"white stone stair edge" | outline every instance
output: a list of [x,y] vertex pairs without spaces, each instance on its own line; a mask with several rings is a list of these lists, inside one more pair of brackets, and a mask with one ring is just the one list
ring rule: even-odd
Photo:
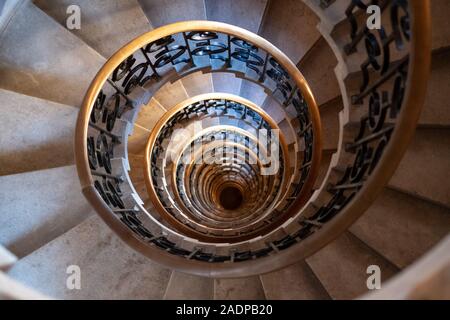
[[[190,96],[185,86],[184,87],[183,78],[179,79],[181,80],[180,82],[182,90],[183,90],[188,100],[190,97]],[[166,106],[163,105],[158,101],[159,104],[163,106],[163,108],[167,110]],[[174,106],[169,106],[172,107]]]
[[211,83],[212,92],[216,92],[215,85],[214,87],[213,73],[210,73],[209,77],[210,85]]
[[2,4],[0,6],[0,36],[4,30],[9,23],[12,18],[15,14],[15,13],[21,5],[24,2],[29,0],[7,0]]
[[6,271],[8,269],[17,261],[17,257],[1,245],[0,246],[0,270]]
[[416,299],[450,299],[450,289],[448,286],[450,279],[450,234],[449,234],[419,260],[405,269],[403,272],[389,281],[379,290],[365,294],[358,298],[364,300],[393,300]]
[[207,10],[206,1],[208,0],[203,0],[203,8],[205,15],[205,19],[208,20],[207,14]]
[[166,300],[167,298],[168,289],[170,288],[171,283],[172,283],[175,271],[172,270],[168,281],[167,282],[166,289],[165,287],[163,298],[162,296],[162,300]]
[[260,274],[259,273],[258,278],[261,284],[262,289],[263,289],[265,300],[269,300],[268,297],[267,291],[268,292],[264,284],[264,282],[262,276],[264,275]]
[[13,300],[50,300],[51,298],[38,292],[27,287],[12,279],[7,276],[2,272],[0,272],[0,300],[4,299]]

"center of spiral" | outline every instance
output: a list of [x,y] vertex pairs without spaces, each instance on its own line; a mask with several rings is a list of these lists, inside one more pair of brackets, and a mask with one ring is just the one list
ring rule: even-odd
[[220,203],[223,208],[227,210],[235,210],[239,208],[242,204],[243,200],[243,196],[241,191],[238,188],[230,186],[229,187],[225,187],[220,193],[219,198]]

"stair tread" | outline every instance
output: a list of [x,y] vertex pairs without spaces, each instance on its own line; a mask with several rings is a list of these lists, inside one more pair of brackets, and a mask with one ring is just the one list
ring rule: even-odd
[[298,65],[298,67],[307,81],[315,98],[318,105],[321,105],[341,95],[339,85],[334,70],[337,64],[337,60],[332,50],[324,38],[320,37],[319,39]]
[[425,128],[418,128],[416,133],[403,158],[389,183],[392,187],[431,201],[450,207],[450,186],[447,177],[450,170],[450,131],[447,129]]
[[309,265],[328,293],[334,299],[353,299],[364,293],[368,290],[366,283],[369,276],[366,272],[369,265],[376,265],[380,267],[381,271],[381,284],[397,272],[397,269],[389,262],[378,255],[362,243],[347,233],[345,233],[306,260]]
[[81,193],[78,177],[75,166],[61,167],[0,177],[0,216],[0,243],[6,247],[17,256],[21,257],[33,251],[62,234],[85,219],[88,215],[92,213],[92,209]]
[[144,183],[144,156],[142,155],[129,154],[128,157],[130,168],[129,174],[133,184],[142,183]]
[[405,268],[429,250],[450,231],[450,213],[448,209],[443,208],[394,190],[386,188],[372,205],[357,221],[349,230],[367,244],[385,257],[399,268]]
[[398,275],[379,290],[370,293],[359,298],[365,300],[449,300],[450,296],[448,275],[450,263],[450,234],[443,239],[418,261]]
[[214,91],[213,86],[212,77],[210,73],[197,72],[182,78],[182,82],[188,96],[191,97],[202,94],[210,93]]
[[174,271],[172,274],[165,293],[164,299],[176,300],[209,300],[213,299],[214,295],[214,279],[192,275]]
[[81,105],[83,98],[88,87],[97,72],[105,61],[102,56],[47,15],[29,1],[25,1],[11,20],[1,37],[0,54],[0,87],[7,89],[77,107]]
[[450,2],[446,0],[430,0],[431,9],[432,39],[432,48],[435,50],[448,47],[450,46],[450,35],[448,31],[450,28],[450,22],[448,18],[450,11]]
[[428,82],[426,98],[419,121],[419,125],[430,126],[445,126],[450,127],[450,108],[448,108],[448,91],[450,80],[450,49],[442,52],[434,53],[432,57],[431,74]]
[[268,0],[223,0],[219,1],[213,0],[205,0],[206,14],[208,20],[222,22],[237,26],[248,30],[257,34],[264,15],[264,13]]
[[263,288],[259,276],[250,277],[235,279],[215,279],[214,288],[214,300],[264,300],[265,296]]
[[151,131],[159,120],[164,114],[166,111],[156,99],[152,98],[147,105],[142,107],[140,111],[136,120],[137,124],[146,129]]
[[249,100],[254,103],[258,106],[262,106],[267,96],[267,95],[264,90],[261,86],[255,83],[250,81],[242,80],[240,91],[240,96]]
[[318,189],[322,185],[323,181],[329,169],[330,164],[334,150],[332,151],[328,150],[322,152],[322,158],[320,167],[318,175],[316,181],[314,185],[314,189]]
[[155,29],[156,28],[168,24],[181,21],[194,20],[205,20],[206,16],[204,2],[203,0],[169,0],[171,1],[163,0],[138,0],[144,12]]
[[[170,270],[160,267],[130,248],[115,235],[98,216],[94,215],[66,233],[28,256],[18,261],[8,273],[14,279],[47,295],[61,299],[162,299],[170,274]],[[67,266],[75,265],[80,268],[81,282],[81,290],[71,290],[67,288],[66,281],[70,274],[66,274]]]
[[322,125],[322,130],[323,150],[332,150],[337,149],[339,142],[339,130],[340,126],[339,121],[339,113],[343,108],[343,102],[341,98],[335,99],[328,102],[323,105],[320,105],[319,109]]
[[134,183],[134,187],[136,191],[143,201],[144,202],[149,198],[146,185],[145,182],[137,182],[139,183]]
[[267,299],[272,300],[323,300],[330,298],[323,287],[304,261],[300,262],[277,271],[262,275],[261,278]]
[[212,73],[212,77],[214,89],[215,92],[219,92],[228,93],[232,94],[239,95],[242,79],[237,78],[234,74],[230,73],[220,72],[222,73]]
[[0,138],[0,156],[1,160],[0,175],[7,175],[68,165],[74,163],[73,144],[73,138],[76,120],[79,109],[69,106],[21,94],[11,91],[0,89],[0,99],[2,103],[2,122]]
[[[319,22],[318,18],[315,14],[306,4],[301,1],[295,0],[279,0],[269,2],[265,19],[259,34],[272,43],[287,55],[295,64],[302,58],[319,38],[320,34],[316,27]],[[294,19],[291,17],[297,17]]]
[[285,108],[275,99],[271,96],[267,96],[262,106],[261,106],[263,110],[271,116],[271,117],[277,124],[284,120],[287,117],[289,117],[289,114],[287,113]]
[[160,103],[162,107],[168,110],[174,107],[181,102],[185,101],[189,97],[183,85],[182,81],[179,80],[172,83],[169,82],[164,85],[155,93],[154,98]]
[[142,34],[153,29],[139,4],[137,0],[119,0],[97,1],[73,0],[55,0],[51,1],[41,0],[34,0],[35,4],[64,27],[68,18],[67,9],[70,5],[75,5],[79,6],[82,17],[80,29],[70,30],[76,35],[105,57],[108,58],[124,45]]
[[133,133],[128,138],[128,145],[127,143],[128,152],[132,154],[139,155],[143,155],[147,143],[150,135],[151,131],[137,124],[135,124],[133,129]]

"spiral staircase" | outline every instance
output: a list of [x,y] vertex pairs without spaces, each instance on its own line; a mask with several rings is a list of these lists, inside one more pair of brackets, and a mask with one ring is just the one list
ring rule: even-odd
[[[450,181],[450,113],[447,105],[450,86],[450,3],[445,0],[420,1],[218,0],[5,0],[0,19],[0,92],[2,113],[0,147],[0,298],[120,299],[256,299],[450,298]],[[366,29],[366,6],[377,3],[382,9],[381,30]],[[383,289],[368,293],[368,266],[380,266]],[[75,4],[81,8],[81,29],[66,29],[67,7]],[[79,266],[81,273],[81,290],[67,288],[68,266]]]

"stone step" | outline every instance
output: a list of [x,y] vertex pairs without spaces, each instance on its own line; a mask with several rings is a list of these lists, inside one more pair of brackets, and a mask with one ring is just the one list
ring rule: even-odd
[[95,75],[105,61],[103,57],[81,40],[59,24],[29,1],[24,1],[10,21],[3,33],[0,44],[0,87],[25,94],[73,106],[79,108],[87,89]]
[[246,29],[254,33],[258,33],[264,14],[268,0],[205,0],[206,14],[207,20],[223,22]]
[[0,99],[2,103],[2,122],[0,138],[0,175],[7,175],[68,165],[74,163],[73,144],[74,130],[79,109],[69,106],[21,94],[11,91],[0,89]]
[[333,299],[353,299],[368,291],[367,284],[367,279],[371,274],[367,274],[367,268],[372,265],[376,265],[380,267],[381,273],[381,285],[399,270],[395,266],[372,250],[360,240],[348,233],[344,233],[332,242],[318,252],[305,260],[328,293]]
[[134,185],[135,184],[139,183],[143,183],[145,182],[144,177],[144,157],[143,155],[139,155],[129,154],[128,157],[129,162],[131,170],[129,173],[131,179]]
[[169,0],[171,1],[163,0],[138,0],[138,1],[151,24],[156,28],[168,24],[181,21],[192,20],[205,20],[206,18],[204,0]]
[[189,96],[184,86],[183,85],[182,81],[178,80],[173,83],[167,83],[163,86],[155,93],[154,97],[161,105],[164,109],[168,110],[174,107],[181,102],[182,102],[189,98]]
[[21,5],[23,1],[11,0],[3,0],[0,4],[0,34],[2,33],[4,29],[7,25],[8,24],[11,17],[15,12],[17,8]]
[[261,86],[255,83],[250,81],[242,80],[239,97],[240,96],[249,100],[257,105],[257,106],[262,107],[262,106],[264,102],[267,97],[267,95],[264,90]]
[[336,150],[327,150],[322,152],[322,158],[318,176],[315,183],[313,188],[315,189],[319,189],[322,184],[325,177],[328,171],[332,157],[332,156],[335,151]]
[[57,237],[78,224],[91,214],[93,210],[81,193],[79,181],[75,166],[61,167],[0,177],[0,216],[0,243],[19,257],[23,257]]
[[77,36],[105,57],[108,58],[113,55],[116,51],[129,42],[142,34],[152,30],[152,27],[139,4],[137,0],[120,0],[98,1],[72,0],[55,0],[51,1],[39,0],[34,0],[35,4],[65,28],[70,15],[67,12],[68,7],[72,5],[76,5],[80,8],[81,18],[81,28],[70,31]]
[[230,94],[239,95],[241,86],[242,79],[237,78],[233,73],[217,72],[213,73],[212,72],[212,77],[214,89],[215,92],[230,93]]
[[320,117],[321,117],[322,128],[323,150],[333,150],[338,147],[339,139],[339,113],[343,108],[343,100],[339,97],[336,99],[334,99],[324,104],[319,106]]
[[142,107],[140,111],[136,120],[137,124],[146,129],[151,131],[159,120],[164,114],[166,110],[156,99],[152,98],[146,106]]
[[450,232],[450,210],[430,203],[400,192],[387,188],[383,192],[365,213],[358,220],[349,230],[367,244],[385,257],[399,268],[405,268],[428,251],[447,234]]
[[174,271],[171,275],[166,291],[164,295],[164,299],[175,300],[212,300],[214,296],[214,279],[187,274],[182,273]]
[[266,298],[269,300],[321,300],[330,299],[328,294],[305,262],[303,261],[280,270],[266,274],[260,276],[264,289]]
[[432,58],[431,73],[428,83],[427,93],[425,103],[422,110],[421,116],[419,121],[419,125],[424,126],[437,127],[441,126],[450,127],[450,111],[448,107],[448,91],[450,80],[450,50],[444,50],[433,54]]
[[[33,253],[17,262],[8,273],[14,279],[40,292],[59,299],[162,299],[170,276],[170,270],[162,268],[133,250],[120,240],[98,216],[94,215],[66,233]],[[81,290],[67,288],[67,283],[73,284],[70,280],[70,276],[74,277],[79,270]]]
[[446,0],[430,0],[431,10],[432,34],[432,46],[433,50],[437,50],[445,48],[450,47],[450,35],[448,31],[450,28],[450,22],[448,18],[450,14],[450,2]]
[[144,202],[148,200],[149,198],[146,185],[145,182],[140,182],[136,183],[135,184],[133,180],[133,185],[136,191],[142,200]]
[[287,55],[294,63],[298,63],[302,58],[319,38],[320,34],[316,28],[319,20],[315,14],[306,4],[301,1],[295,0],[278,0],[276,1],[270,1],[266,10],[266,14],[260,30],[260,35],[272,43]]
[[265,300],[265,296],[263,287],[259,277],[257,276],[252,277],[233,279],[215,279],[214,284],[214,300]]
[[42,295],[42,294],[30,289],[23,285],[12,279],[2,272],[0,272],[0,299],[3,300],[49,300],[52,298]]
[[211,93],[214,91],[213,87],[213,83],[211,74],[207,73],[205,74],[201,72],[197,72],[187,76],[182,79],[182,82],[188,96],[191,97],[202,94]]
[[450,262],[450,234],[443,239],[418,261],[406,269],[392,280],[383,286],[381,290],[377,290],[361,297],[362,300],[450,300],[449,282],[448,278]]
[[450,182],[446,178],[450,170],[450,129],[422,128],[417,129],[414,137],[396,171],[390,181],[389,186],[418,197],[450,208]]
[[287,121],[294,121],[291,119],[293,119],[291,115],[287,112],[283,105],[280,104],[276,99],[271,96],[267,96],[262,106],[261,106],[264,111],[278,124],[280,123],[287,118]]
[[128,138],[128,145],[127,145],[129,153],[137,155],[143,155],[145,151],[145,148],[149,138],[151,131],[137,124],[135,124],[133,129],[133,133]]
[[321,105],[341,95],[339,85],[334,70],[337,64],[337,60],[332,50],[324,38],[320,37],[319,39],[312,47],[297,66],[307,81],[310,87],[318,105]]

